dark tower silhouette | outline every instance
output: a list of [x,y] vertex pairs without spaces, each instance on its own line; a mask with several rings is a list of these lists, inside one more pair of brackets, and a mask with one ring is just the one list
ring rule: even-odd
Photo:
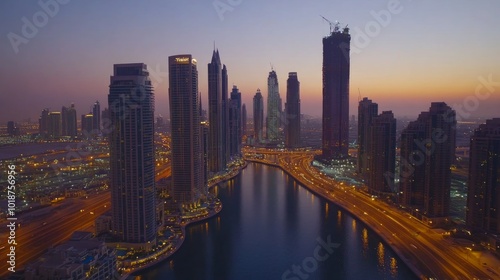
[[211,63],[208,64],[208,119],[209,123],[208,138],[208,171],[214,173],[222,171],[225,167],[225,154],[223,142],[223,124],[223,116],[222,85],[222,66],[218,50],[214,50]]
[[500,234],[500,118],[488,119],[485,124],[481,124],[475,131],[470,140],[470,150],[467,203],[466,218],[467,225],[473,229],[494,234]]
[[246,105],[244,104],[242,104],[241,113],[241,121],[242,121],[241,126],[241,130],[242,138],[244,135],[245,137],[247,132],[246,130],[247,118],[247,114]]
[[298,81],[297,72],[290,72],[287,82],[287,89],[285,109],[285,146],[288,148],[296,148],[300,146],[300,134],[301,130],[300,123],[300,82]]
[[[125,243],[138,243],[143,245],[133,245],[147,248],[156,243],[156,204],[154,138],[154,95],[146,64],[140,63],[115,64],[113,74],[110,79],[108,101],[110,122],[112,128],[109,135],[110,151],[110,179],[112,210],[112,231]],[[92,115],[94,121],[96,117]]]
[[395,192],[394,185],[395,164],[396,154],[396,119],[391,111],[385,111],[378,116],[374,117],[369,130],[369,139],[367,142],[370,147],[368,150],[369,155],[368,160],[368,186],[370,191],[375,194],[390,193]]
[[200,96],[198,92],[198,75],[196,61],[190,54],[169,56],[169,97],[172,138],[172,168],[172,179],[173,197],[180,208],[186,209],[192,207],[196,207],[198,201],[205,193],[204,187],[202,133],[200,118]]
[[263,98],[260,89],[257,89],[257,91],[253,99],[253,106],[254,128],[254,138],[256,143],[258,143],[262,142],[263,138],[264,115],[264,111]]
[[223,164],[224,168],[230,160],[229,129],[229,98],[228,79],[228,75],[226,65],[223,65],[222,72],[222,132],[223,138],[222,136],[223,156],[224,159]]
[[242,103],[241,94],[235,84],[231,92],[231,96],[229,110],[229,132],[230,136],[229,140],[230,152],[231,157],[238,156],[241,154],[242,130],[241,125],[242,121],[241,120],[241,109]]
[[370,129],[373,119],[377,116],[378,112],[378,104],[373,102],[369,99],[365,97],[359,102],[358,109],[358,154],[357,169],[358,173],[362,175],[365,179],[367,178],[369,153]]
[[348,157],[349,121],[349,86],[350,64],[350,41],[349,28],[344,28],[341,32],[336,25],[330,35],[323,38],[323,104],[322,157],[325,159],[341,159]]
[[101,131],[101,112],[100,105],[99,101],[96,101],[93,106],[92,112],[93,118],[93,133],[97,135],[99,135]]
[[449,215],[451,174],[450,168],[455,155],[455,136],[456,122],[455,111],[443,102],[433,102],[428,112],[423,112],[419,115],[417,120],[412,122],[402,131],[401,140],[400,173],[400,186],[403,193],[402,204],[420,214],[431,223],[433,218],[445,218]]

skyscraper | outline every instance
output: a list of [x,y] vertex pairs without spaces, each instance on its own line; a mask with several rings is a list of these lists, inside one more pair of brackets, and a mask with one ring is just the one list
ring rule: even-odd
[[62,135],[65,136],[69,136],[73,138],[77,136],[77,121],[75,105],[71,104],[72,105],[68,108],[64,106],[63,106],[61,111],[62,117]]
[[241,154],[242,129],[241,128],[241,107],[242,103],[241,94],[238,89],[234,84],[231,92],[231,96],[229,110],[229,132],[230,136],[229,140],[230,152],[231,157],[238,156]]
[[169,56],[169,95],[172,142],[171,146],[172,148],[172,176],[173,198],[180,208],[194,206],[204,192],[202,139],[200,123],[200,104],[198,90],[198,75],[196,61],[190,54]]
[[269,72],[268,81],[268,93],[267,106],[266,127],[266,131],[267,139],[271,141],[275,141],[279,139],[280,115],[281,115],[280,108],[281,99],[279,93],[279,87],[278,80],[276,72],[273,70]]
[[62,136],[62,125],[61,112],[50,112],[48,115],[48,135],[53,138],[58,138]]
[[223,152],[224,155],[222,164],[224,168],[230,160],[229,130],[229,96],[228,79],[228,75],[226,65],[223,65],[222,72],[222,132],[223,136],[222,140]]
[[109,110],[108,108],[104,108],[101,113],[101,122],[102,128],[101,133],[102,131],[103,136],[108,136],[110,128],[110,119]]
[[370,127],[372,123],[373,118],[377,117],[378,111],[378,104],[373,102],[369,99],[365,97],[359,102],[358,109],[358,152],[357,169],[358,173],[362,175],[367,179],[368,163],[369,155]]
[[45,109],[43,109],[41,115],[39,119],[39,133],[45,135],[49,134],[48,133],[49,121],[49,116],[48,118],[49,113],[49,109],[47,108]]
[[93,131],[96,135],[100,134],[101,130],[101,114],[100,105],[99,101],[96,101],[93,106],[92,112],[93,118]]
[[246,104],[242,104],[241,113],[241,133],[242,137],[245,136],[246,136],[247,116]]
[[456,122],[455,111],[443,102],[432,102],[429,112],[423,112],[419,115],[417,120],[412,122],[402,131],[401,140],[400,173],[400,186],[403,193],[402,204],[422,214],[425,219],[431,222],[435,218],[446,218],[449,214],[450,200],[451,168],[452,161],[455,156],[455,136]]
[[260,89],[257,89],[257,91],[253,99],[253,106],[254,128],[254,138],[256,143],[258,143],[262,142],[263,138],[263,131],[264,115],[264,111],[263,98]]
[[223,137],[224,137],[222,129],[223,125],[222,96],[222,66],[218,50],[214,50],[211,63],[208,64],[208,110],[209,132],[208,139],[208,171],[215,173],[222,171],[226,166],[222,164],[225,162],[224,154]]
[[481,124],[475,131],[470,141],[470,150],[467,203],[466,216],[466,224],[473,229],[489,233],[500,234],[500,118],[495,118],[487,120],[485,124]]
[[201,123],[202,137],[202,141],[203,167],[204,165],[203,172],[203,182],[206,186],[208,183],[209,176],[208,173],[208,167],[209,155],[208,151],[209,135],[209,124],[206,122],[202,121]]
[[92,138],[93,126],[93,115],[90,113],[86,114],[82,114],[81,117],[81,134],[83,138],[88,139]]
[[298,81],[297,72],[290,72],[287,82],[287,89],[285,109],[285,146],[288,148],[296,148],[300,146],[300,129],[301,131],[300,122],[300,82]]
[[337,25],[329,36],[323,38],[323,113],[322,121],[323,123],[322,136],[322,157],[325,159],[341,159],[348,157],[349,121],[349,86],[350,64],[350,58],[349,54],[351,38],[347,27],[340,31]]
[[368,150],[369,155],[368,160],[368,164],[369,168],[368,173],[368,187],[371,192],[376,194],[391,193],[395,191],[394,186],[395,163],[396,155],[396,119],[391,111],[385,111],[378,116],[374,117],[369,130],[369,138],[367,142],[370,147]]
[[129,64],[115,64],[113,74],[110,79],[110,88],[108,98],[109,115],[111,124],[111,131],[109,135],[110,151],[110,179],[112,210],[112,231],[123,243],[128,243],[130,247],[140,247],[147,248],[152,244],[156,244],[156,204],[154,138],[154,94],[146,64],[140,63],[133,63]]

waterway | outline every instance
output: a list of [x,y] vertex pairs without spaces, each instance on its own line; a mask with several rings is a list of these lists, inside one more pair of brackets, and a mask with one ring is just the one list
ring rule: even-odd
[[313,194],[279,169],[261,164],[250,163],[239,175],[222,186],[213,189],[219,196],[223,204],[223,211],[212,219],[189,226],[186,230],[186,238],[184,244],[170,259],[142,272],[136,279],[168,279],[174,280],[187,279],[191,280],[204,279],[222,280],[269,279],[311,280],[318,279],[418,279],[402,261],[377,235],[358,220],[335,205]]

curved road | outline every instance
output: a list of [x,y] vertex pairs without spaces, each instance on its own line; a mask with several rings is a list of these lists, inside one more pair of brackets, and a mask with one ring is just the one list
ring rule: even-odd
[[[462,248],[453,246],[439,234],[429,228],[406,213],[373,198],[350,187],[337,182],[313,168],[311,164],[315,152],[279,152],[273,151],[270,156],[263,159],[248,158],[249,160],[279,166],[302,184],[311,190],[342,207],[356,216],[380,235],[405,260],[409,266],[416,268],[421,273],[420,278],[453,279],[499,279],[500,275],[488,270],[476,263],[468,260]],[[257,153],[266,154],[262,150]]]

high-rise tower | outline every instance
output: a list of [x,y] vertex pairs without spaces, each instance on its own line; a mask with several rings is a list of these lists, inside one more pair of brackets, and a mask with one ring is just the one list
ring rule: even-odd
[[241,109],[242,103],[241,94],[236,85],[234,85],[231,92],[231,96],[229,110],[229,132],[230,136],[229,140],[230,152],[231,157],[239,156],[241,153],[242,130]]
[[169,95],[172,142],[172,177],[173,197],[179,207],[183,208],[195,205],[205,192],[204,187],[203,162],[202,139],[202,129],[200,126],[200,96],[198,93],[198,75],[196,61],[190,54],[169,56]]
[[298,81],[297,72],[290,72],[287,82],[287,89],[285,109],[285,146],[288,148],[296,148],[300,146],[300,133],[301,129],[300,124],[300,82]]
[[90,139],[96,134],[93,134],[93,115],[90,113],[86,114],[82,114],[81,117],[81,134],[82,138],[86,139]]
[[101,131],[101,112],[100,105],[99,101],[96,101],[93,106],[92,112],[93,118],[93,133],[97,135],[99,135]]
[[113,74],[110,79],[110,86],[108,98],[109,114],[111,124],[109,137],[110,149],[110,178],[112,210],[112,232],[120,238],[122,242],[134,244],[134,246],[148,247],[156,242],[156,205],[154,139],[154,95],[146,64],[140,63],[133,63],[129,64],[115,64]]
[[69,136],[73,138],[77,136],[77,118],[75,106],[73,103],[69,108],[63,106],[61,111],[62,117],[62,135],[67,136]]
[[396,119],[391,111],[385,111],[373,118],[369,131],[369,136],[367,142],[370,148],[368,150],[368,187],[371,192],[377,194],[388,193],[392,193],[397,190],[394,187],[395,162],[396,156]]
[[41,115],[39,119],[39,133],[45,136],[48,134],[49,122],[49,110],[50,109],[46,108],[42,110]]
[[281,114],[280,107],[281,99],[279,93],[279,87],[278,80],[276,72],[273,70],[269,72],[268,81],[268,93],[267,106],[266,127],[266,131],[267,139],[271,141],[275,141],[279,139],[280,116]]
[[481,124],[475,131],[470,140],[470,152],[467,202],[466,219],[467,225],[473,229],[489,233],[500,234],[500,118],[495,118],[487,120],[485,124]]
[[223,143],[223,129],[222,86],[222,66],[218,50],[214,50],[211,63],[208,64],[208,119],[209,123],[208,138],[208,171],[215,173],[222,171],[225,167],[225,153]]
[[229,131],[229,96],[228,79],[228,75],[226,65],[223,65],[222,70],[222,130],[223,138],[222,136],[223,156],[223,167],[225,167],[230,159]]
[[359,102],[358,109],[358,141],[357,169],[358,173],[362,175],[367,179],[368,163],[369,158],[370,138],[370,129],[372,122],[373,118],[377,117],[378,111],[378,104],[373,102],[369,99],[365,97]]
[[412,122],[402,131],[401,140],[400,173],[400,186],[403,193],[402,204],[422,214],[426,219],[445,218],[449,215],[450,201],[451,165],[455,155],[455,140],[456,118],[454,110],[443,102],[432,102],[429,112],[423,112],[419,115],[417,120]]
[[246,105],[244,104],[242,104],[241,113],[241,133],[242,137],[245,136],[246,136],[247,130],[246,132],[247,118],[247,114]]
[[48,115],[48,135],[53,138],[58,138],[62,136],[62,123],[61,112],[50,112]]
[[263,131],[264,115],[264,111],[263,98],[260,89],[257,89],[257,91],[253,99],[253,107],[254,129],[254,138],[256,143],[258,143],[262,142],[263,138]]
[[348,157],[349,121],[349,86],[350,64],[350,42],[351,38],[347,27],[340,31],[337,25],[328,36],[323,38],[323,120],[322,138],[322,157],[325,159],[341,159]]

